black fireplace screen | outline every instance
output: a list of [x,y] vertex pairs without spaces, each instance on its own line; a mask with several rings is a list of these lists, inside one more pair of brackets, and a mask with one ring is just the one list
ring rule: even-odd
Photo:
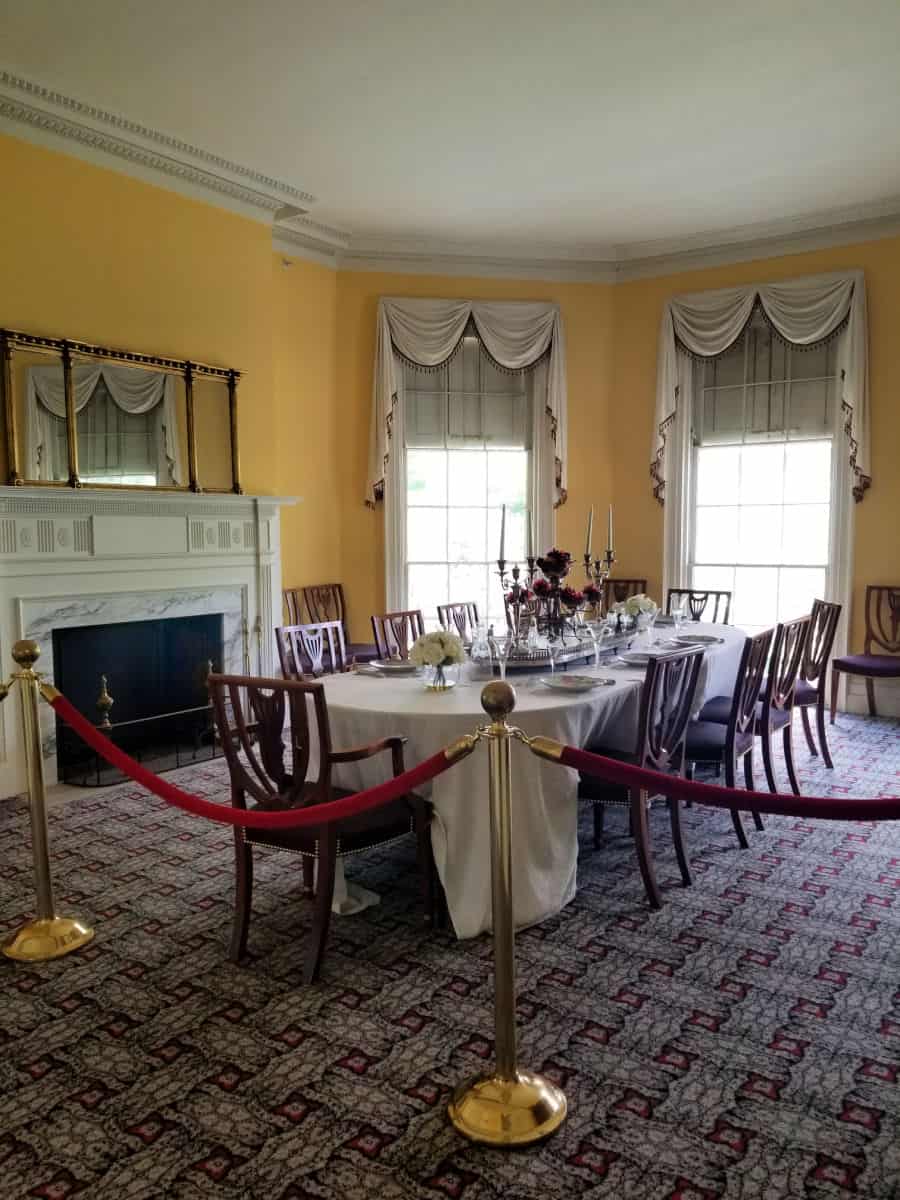
[[[223,617],[219,614],[64,628],[53,632],[54,683],[81,711],[101,724],[107,712],[111,727],[105,730],[115,743],[157,772],[213,757],[216,750],[206,684],[208,671],[222,669]],[[105,785],[121,781],[121,775],[104,763],[58,722],[57,727],[58,778],[72,784]],[[102,691],[102,676],[113,707],[97,706]]]

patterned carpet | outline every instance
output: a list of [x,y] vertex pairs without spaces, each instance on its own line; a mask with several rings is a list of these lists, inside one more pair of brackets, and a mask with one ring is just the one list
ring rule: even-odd
[[[524,1152],[507,1153],[469,1146],[449,1126],[444,1109],[452,1086],[491,1063],[491,948],[487,938],[463,943],[421,927],[412,850],[399,846],[358,860],[350,875],[383,894],[381,906],[335,922],[320,986],[300,986],[300,943],[310,919],[294,860],[260,853],[249,965],[241,970],[226,963],[232,880],[230,832],[174,812],[129,786],[85,793],[52,817],[59,901],[97,924],[96,942],[75,956],[34,969],[2,960],[0,976],[0,1193],[4,1197],[203,1198],[480,1200],[627,1197],[681,1200],[900,1197],[900,826],[832,826],[775,818],[739,852],[726,814],[693,808],[686,817],[696,876],[692,889],[681,889],[662,811],[653,816],[667,906],[650,915],[628,840],[614,836],[602,852],[591,852],[585,812],[579,894],[561,915],[518,937],[521,1062],[556,1079],[568,1093],[570,1116],[554,1139]],[[900,794],[900,728],[895,721],[842,717],[834,738],[835,773],[816,767],[797,742],[803,789],[875,796]],[[24,809],[8,804],[0,812],[0,926],[13,928],[31,909],[32,888]],[[213,764],[169,776],[208,795],[221,795],[221,765]]]

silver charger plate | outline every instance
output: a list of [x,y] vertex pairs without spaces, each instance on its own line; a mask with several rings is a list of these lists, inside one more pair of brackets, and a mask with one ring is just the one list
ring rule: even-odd
[[561,674],[540,677],[539,682],[550,689],[570,693],[583,693],[591,691],[599,687],[614,685],[615,681],[610,679],[572,674]]
[[724,638],[712,635],[698,634],[679,636],[675,639],[680,646],[721,644],[724,643]]
[[387,674],[410,675],[414,675],[418,669],[416,665],[404,660],[374,660],[372,664],[378,671]]

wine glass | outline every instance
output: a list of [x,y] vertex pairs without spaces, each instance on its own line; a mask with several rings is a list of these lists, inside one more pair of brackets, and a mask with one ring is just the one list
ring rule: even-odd
[[585,643],[590,642],[593,655],[593,664],[595,668],[599,665],[599,653],[597,637],[597,632],[590,622],[584,622],[576,628],[576,633],[581,649],[585,649]]
[[551,673],[555,673],[557,660],[562,649],[563,643],[556,633],[548,633],[546,644],[550,661]]
[[494,637],[491,641],[491,649],[492,657],[499,667],[500,679],[505,681],[506,675],[506,668],[508,656],[511,648],[513,639],[508,636],[503,637]]

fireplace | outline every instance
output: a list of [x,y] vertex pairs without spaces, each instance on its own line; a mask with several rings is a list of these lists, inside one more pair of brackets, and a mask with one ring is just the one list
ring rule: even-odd
[[[210,757],[215,753],[205,680],[209,669],[221,670],[224,647],[222,613],[60,628],[52,632],[55,684],[84,714],[95,714],[98,725],[107,719],[112,727],[106,731],[116,744],[157,771]],[[121,776],[85,747],[61,722],[57,722],[57,754],[59,778],[71,784],[104,785],[120,781]],[[104,682],[113,706],[97,705]]]

